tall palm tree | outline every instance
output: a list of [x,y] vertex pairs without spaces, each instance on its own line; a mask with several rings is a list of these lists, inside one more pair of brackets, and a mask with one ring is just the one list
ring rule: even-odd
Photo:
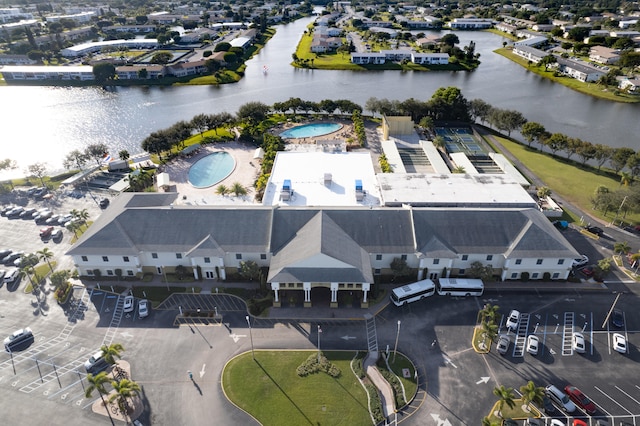
[[481,324],[482,330],[486,337],[488,339],[491,341],[495,341],[498,336],[498,326],[492,321],[486,321]]
[[79,213],[78,217],[79,217],[85,224],[90,216],[90,215],[87,209],[82,209]]
[[116,361],[115,358],[121,358],[121,354],[124,350],[123,344],[118,343],[114,343],[108,346],[104,344],[101,348],[103,355],[106,362],[111,365],[114,365]]
[[618,242],[614,244],[614,253],[627,254],[631,251],[631,247],[628,242]]
[[531,401],[539,405],[542,405],[545,392],[544,387],[537,387],[533,381],[528,381],[526,385],[524,385],[519,388],[522,395],[524,405],[528,405]]
[[492,305],[488,303],[486,303],[480,312],[482,321],[496,322],[498,315],[498,314],[500,307],[497,305]]
[[108,393],[105,387],[105,384],[110,382],[106,372],[103,371],[94,376],[93,374],[87,374],[87,380],[89,383],[89,385],[86,389],[85,396],[89,399],[94,391],[98,391],[102,400],[104,406],[109,416],[112,426],[115,426],[113,419],[106,401],[105,402],[104,396]]
[[127,379],[122,379],[119,381],[112,381],[111,383],[116,393],[112,394],[109,398],[109,402],[117,401],[118,406],[121,412],[125,415],[129,413],[129,399],[135,395],[139,395],[141,389],[139,385],[134,381]]
[[26,276],[29,280],[32,287],[34,287],[34,283],[31,274],[35,273],[35,270],[32,265],[22,263],[24,264],[21,264],[19,275],[22,276]]
[[67,224],[66,227],[68,230],[74,233],[75,237],[78,237],[77,232],[80,228],[80,226],[79,224],[72,221]]
[[500,417],[502,417],[502,410],[505,404],[511,408],[515,408],[515,397],[514,392],[512,388],[506,388],[503,384],[499,387],[494,387],[493,394],[498,397],[499,401],[499,407]]
[[45,247],[41,250],[36,252],[39,258],[39,260],[42,260],[46,261],[49,267],[51,272],[53,272],[52,266],[51,265],[50,260],[54,255],[54,254],[49,248]]

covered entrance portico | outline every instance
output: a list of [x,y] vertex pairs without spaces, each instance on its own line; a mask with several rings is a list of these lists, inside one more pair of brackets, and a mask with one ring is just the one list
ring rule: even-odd
[[[303,297],[303,306],[306,307],[327,305],[332,308],[338,308],[339,304],[339,298],[346,304],[352,304],[356,301],[360,301],[360,307],[365,308],[369,308],[369,301],[370,283],[345,283],[333,282],[329,283],[323,282],[285,283],[271,282],[271,288],[274,292],[274,307],[281,307],[283,303],[299,301],[299,297]],[[282,300],[285,294],[292,300]]]

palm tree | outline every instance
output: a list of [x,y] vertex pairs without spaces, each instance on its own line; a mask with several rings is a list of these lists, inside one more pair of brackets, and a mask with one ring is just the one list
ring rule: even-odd
[[77,237],[77,232],[80,228],[80,226],[79,224],[72,221],[67,224],[66,227],[69,231],[73,232],[76,237]]
[[621,186],[623,185],[626,187],[630,185],[633,179],[632,174],[629,172],[622,171],[620,174],[621,174],[620,184]]
[[21,277],[26,276],[29,280],[32,287],[34,287],[34,283],[31,274],[32,274],[36,271],[35,270],[32,265],[23,263],[21,265],[19,274]]
[[453,168],[452,173],[457,174],[465,174],[466,172],[464,166],[455,166],[457,167]]
[[494,322],[495,323],[498,316],[498,314],[500,307],[497,305],[492,305],[488,303],[484,305],[483,309],[480,311],[481,317],[483,321],[486,320],[490,322]]
[[112,381],[111,383],[116,393],[112,394],[109,398],[109,402],[117,401],[118,406],[121,412],[126,415],[129,411],[129,406],[128,399],[135,395],[139,395],[141,389],[139,385],[134,381],[127,379],[122,379],[119,381]]
[[545,186],[541,186],[543,187],[539,187],[537,191],[537,195],[539,199],[545,198],[551,195],[551,189]]
[[222,184],[221,184],[216,187],[216,194],[224,196],[228,194],[230,192],[229,188]]
[[234,182],[232,185],[231,190],[237,197],[240,196],[248,194],[246,189],[242,184],[238,182]]
[[520,392],[521,392],[524,405],[528,405],[531,401],[539,405],[542,405],[545,392],[544,387],[537,387],[533,381],[528,381],[527,384],[520,387]]
[[123,344],[118,343],[114,343],[108,346],[104,344],[101,348],[103,355],[106,362],[111,365],[114,365],[116,362],[115,358],[121,358],[121,354],[124,350]]
[[506,405],[513,409],[515,406],[515,397],[514,393],[513,388],[506,388],[503,384],[499,387],[494,387],[493,394],[498,397],[499,401],[499,416],[502,417],[502,409],[506,403]]
[[441,136],[436,136],[433,141],[432,140],[434,146],[437,148],[444,148],[446,143],[445,139]]
[[631,251],[631,248],[628,242],[618,242],[614,244],[614,253],[627,254]]
[[52,251],[46,247],[45,247],[41,250],[36,252],[39,258],[39,260],[43,260],[46,261],[49,267],[51,272],[53,272],[52,266],[51,265],[50,260],[54,255]]
[[486,337],[488,339],[491,341],[495,341],[498,335],[498,326],[492,321],[482,322],[481,326],[483,333]]
[[87,209],[82,209],[78,214],[78,218],[82,220],[83,223],[86,223],[90,215]]
[[98,391],[104,405],[111,421],[112,426],[115,426],[108,407],[104,397],[108,393],[105,387],[106,383],[110,382],[106,372],[103,371],[94,376],[93,374],[87,374],[87,380],[90,385],[86,388],[85,397],[90,398],[94,390]]

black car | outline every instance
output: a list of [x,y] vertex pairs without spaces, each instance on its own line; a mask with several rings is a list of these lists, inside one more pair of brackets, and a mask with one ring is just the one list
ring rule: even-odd
[[611,315],[611,324],[615,327],[619,328],[623,328],[624,326],[624,316],[622,311],[618,309],[614,309]]
[[544,397],[543,398],[543,410],[546,414],[551,415],[555,413],[556,413],[556,409],[554,405],[550,399],[546,396]]
[[110,202],[108,198],[104,198],[100,200],[99,204],[100,208],[104,209],[108,207]]
[[585,229],[590,232],[596,235],[601,236],[604,234],[604,231],[600,228],[596,226],[587,226]]
[[13,250],[9,249],[0,249],[0,261],[13,252]]
[[19,258],[25,253],[23,252],[16,252],[8,255],[3,258],[2,261],[5,265],[8,265],[13,264],[14,261]]

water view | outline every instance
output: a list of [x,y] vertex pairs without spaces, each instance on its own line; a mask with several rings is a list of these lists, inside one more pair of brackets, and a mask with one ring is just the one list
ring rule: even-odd
[[[140,143],[150,132],[168,127],[179,120],[189,120],[198,113],[236,112],[241,105],[253,101],[271,104],[295,97],[318,102],[323,99],[348,99],[363,105],[371,97],[405,100],[411,97],[426,101],[439,87],[458,86],[467,99],[481,98],[499,108],[514,109],[523,113],[528,120],[540,122],[551,132],[559,132],[588,141],[618,147],[638,148],[640,104],[621,104],[592,98],[541,78],[494,52],[506,39],[488,32],[456,32],[463,46],[474,40],[482,63],[474,72],[399,72],[395,71],[359,72],[295,69],[289,65],[301,34],[313,18],[306,18],[277,28],[277,34],[258,55],[248,62],[245,78],[237,84],[218,86],[194,86],[151,88],[117,88],[112,91],[95,88],[68,88],[0,86],[0,137],[2,141],[2,158],[13,158],[19,163],[19,170],[3,174],[0,178],[21,175],[28,164],[45,161],[51,170],[61,170],[63,157],[73,149],[82,149],[90,143],[106,143],[114,155],[123,148],[133,154],[141,152]],[[265,66],[270,70],[266,75],[262,70]]]

